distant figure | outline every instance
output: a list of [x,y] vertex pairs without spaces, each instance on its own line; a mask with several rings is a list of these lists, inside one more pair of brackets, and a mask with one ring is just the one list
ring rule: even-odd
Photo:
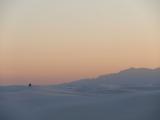
[[29,82],[28,87],[31,87],[33,85],[30,83]]

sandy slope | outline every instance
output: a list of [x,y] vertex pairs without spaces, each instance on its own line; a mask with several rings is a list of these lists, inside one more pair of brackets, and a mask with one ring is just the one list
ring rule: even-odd
[[72,92],[58,91],[50,87],[37,87],[33,88],[21,87],[0,87],[0,120],[160,120],[160,90],[146,91],[139,91],[126,93],[108,94],[103,94],[99,95],[93,94],[88,94]]

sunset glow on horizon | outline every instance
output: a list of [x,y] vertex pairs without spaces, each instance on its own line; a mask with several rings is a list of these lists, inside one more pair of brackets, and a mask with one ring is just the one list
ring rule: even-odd
[[1,19],[0,22],[1,27],[0,30],[0,85],[11,84],[24,84],[31,82],[34,84],[48,84],[61,83],[76,80],[83,78],[93,77],[104,74],[115,72],[132,67],[155,68],[160,67],[160,11],[158,6],[160,5],[159,1],[155,0],[112,0],[114,1],[106,0],[52,0],[54,1],[46,0],[9,0],[2,3],[2,8],[0,14]]

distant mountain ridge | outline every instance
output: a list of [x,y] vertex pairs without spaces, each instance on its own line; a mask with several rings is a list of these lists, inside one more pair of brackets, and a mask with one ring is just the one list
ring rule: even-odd
[[73,89],[79,89],[83,90],[88,89],[94,89],[101,88],[99,89],[105,88],[110,89],[114,89],[122,87],[151,87],[160,86],[160,68],[153,69],[145,68],[128,68],[130,69],[123,70],[117,73],[116,73],[105,75],[100,76],[96,78],[90,79],[84,79],[68,83],[60,85],[63,87]]

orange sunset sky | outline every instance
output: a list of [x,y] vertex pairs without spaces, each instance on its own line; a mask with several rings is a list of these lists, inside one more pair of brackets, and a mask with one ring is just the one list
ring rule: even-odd
[[0,3],[0,85],[7,84],[25,84],[29,82],[36,84],[50,84],[66,82],[83,78],[94,77],[98,75],[116,72],[131,67],[140,67],[155,68],[160,67],[160,2],[157,0],[2,0]]

